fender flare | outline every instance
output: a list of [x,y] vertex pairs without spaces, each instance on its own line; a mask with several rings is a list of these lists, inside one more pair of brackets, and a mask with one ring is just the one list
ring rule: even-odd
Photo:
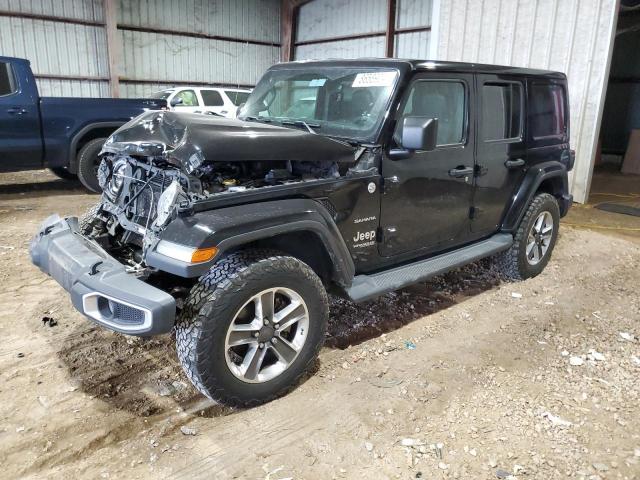
[[340,232],[330,214],[320,203],[308,198],[297,198],[272,201],[228,207],[197,213],[191,216],[181,217],[171,222],[161,234],[159,239],[179,244],[199,248],[215,246],[221,251],[212,261],[195,264],[189,264],[172,259],[155,251],[155,246],[146,253],[146,265],[184,277],[191,278],[199,276],[207,272],[222,254],[252,242],[289,233],[304,231],[312,233],[318,237],[332,262],[331,269],[333,280],[341,286],[350,286],[355,274],[355,267],[349,251]]
[[86,125],[73,135],[69,145],[68,160],[68,170],[72,173],[77,173],[77,148],[78,144],[86,134],[96,129],[103,128],[113,128],[114,131],[126,123],[126,121],[121,121],[117,122],[97,122]]
[[501,226],[501,231],[506,232],[511,232],[515,231],[519,224],[540,185],[546,180],[553,178],[559,178],[562,183],[562,191],[553,193],[557,196],[563,196],[568,194],[568,184],[567,169],[565,165],[557,161],[551,161],[534,165],[528,169],[516,193],[512,196],[510,204],[506,211]]

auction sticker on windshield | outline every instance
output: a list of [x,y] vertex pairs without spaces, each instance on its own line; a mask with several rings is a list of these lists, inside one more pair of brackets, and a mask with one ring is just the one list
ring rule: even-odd
[[352,85],[353,88],[360,87],[381,87],[392,86],[396,77],[396,72],[392,71],[388,71],[384,72],[376,72],[358,73],[355,78]]

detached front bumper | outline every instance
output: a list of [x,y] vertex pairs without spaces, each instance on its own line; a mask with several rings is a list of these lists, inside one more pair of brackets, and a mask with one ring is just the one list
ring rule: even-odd
[[174,324],[176,305],[173,297],[165,292],[146,283],[126,271],[124,266],[98,246],[79,233],[77,218],[61,219],[58,215],[53,215],[44,221],[30,245],[30,253],[33,263],[56,280],[70,295],[74,307],[90,319],[112,330],[125,334],[146,336],[170,332]]

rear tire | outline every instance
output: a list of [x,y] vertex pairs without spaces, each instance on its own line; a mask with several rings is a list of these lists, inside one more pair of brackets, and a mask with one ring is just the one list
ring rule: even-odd
[[560,219],[560,214],[557,200],[551,194],[543,193],[535,196],[528,208],[514,236],[514,244],[507,250],[497,255],[497,266],[507,278],[514,280],[522,280],[536,276],[544,270],[550,258],[557,239]]
[[62,179],[67,180],[77,180],[77,175],[72,173],[65,167],[52,167],[48,169],[53,173],[53,174]]
[[100,193],[101,189],[98,182],[97,173],[99,162],[98,154],[107,138],[97,138],[92,140],[91,140],[80,149],[77,155],[78,178],[83,185],[92,192],[96,193]]
[[320,279],[310,267],[296,258],[265,250],[247,250],[233,253],[218,261],[193,287],[178,317],[175,328],[177,353],[184,370],[196,388],[206,396],[220,403],[234,407],[249,407],[273,400],[290,390],[312,366],[324,341],[328,320],[328,301],[326,292]]

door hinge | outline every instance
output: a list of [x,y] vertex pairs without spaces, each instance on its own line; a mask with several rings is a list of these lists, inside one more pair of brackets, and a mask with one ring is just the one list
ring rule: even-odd
[[474,219],[477,215],[477,211],[476,207],[472,206],[471,206],[469,210],[469,217],[470,219]]

